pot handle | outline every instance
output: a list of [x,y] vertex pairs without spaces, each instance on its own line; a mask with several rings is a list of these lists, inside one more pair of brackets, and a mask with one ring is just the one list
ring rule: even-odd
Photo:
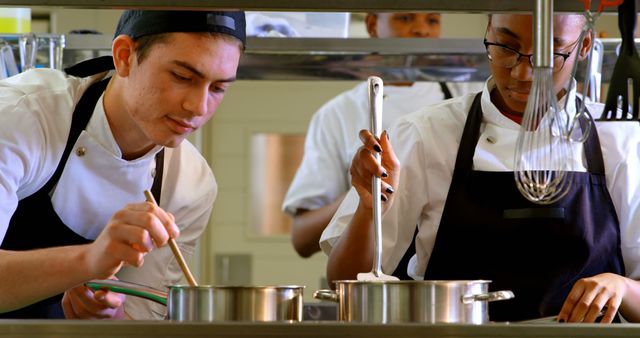
[[92,280],[84,284],[88,287],[93,290],[107,289],[114,292],[144,298],[166,306],[167,304],[167,293],[144,285],[128,282],[117,280],[106,279],[104,280]]
[[330,301],[334,302],[339,303],[340,299],[339,295],[334,291],[330,290],[322,289],[324,290],[318,290],[313,293],[313,298],[321,300]]
[[463,304],[469,304],[478,301],[484,301],[488,302],[511,299],[515,297],[513,292],[509,290],[503,290],[499,291],[472,295],[462,296],[461,300]]

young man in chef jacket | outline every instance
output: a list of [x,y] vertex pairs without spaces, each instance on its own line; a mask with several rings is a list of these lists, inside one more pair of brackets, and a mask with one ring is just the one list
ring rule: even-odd
[[[145,300],[104,291],[92,291],[82,284],[93,279],[116,278],[160,288],[177,283],[183,275],[166,242],[173,237],[187,259],[194,253],[196,241],[206,226],[217,192],[216,180],[206,161],[186,138],[210,119],[234,80],[245,40],[244,12],[125,11],[118,24],[112,46],[112,57],[93,59],[70,68],[66,73],[50,69],[31,70],[0,82],[0,237],[0,318],[109,318],[162,319],[166,309]],[[151,190],[160,206],[145,202],[144,190]]]
[[[321,107],[312,117],[305,140],[304,157],[288,190],[282,209],[293,218],[292,233],[292,244],[300,256],[308,257],[320,251],[319,242],[320,236],[350,187],[348,171],[352,157],[360,144],[356,131],[369,126],[369,111],[367,93],[367,83],[363,82],[352,89],[337,96]],[[385,88],[385,97],[383,103],[383,127],[387,127],[400,116],[413,112],[427,105],[470,92],[478,92],[483,88],[481,83],[409,82],[405,83],[386,83]],[[441,31],[441,14],[435,13],[368,13],[365,20],[368,33],[372,38],[439,38]]]
[[[329,281],[356,278],[357,273],[370,271],[373,253],[372,198],[370,191],[372,174],[381,177],[383,209],[383,270],[389,273],[400,270],[417,280],[491,280],[491,290],[513,290],[515,299],[490,303],[490,320],[510,321],[557,315],[560,322],[612,322],[620,315],[629,321],[640,321],[640,215],[640,125],[627,122],[596,122],[586,142],[573,145],[570,163],[573,178],[567,195],[552,205],[540,206],[526,200],[515,187],[513,159],[521,120],[533,80],[533,20],[531,15],[492,15],[487,28],[485,42],[492,72],[482,93],[465,95],[402,118],[377,140],[365,130],[360,133],[363,145],[354,156],[351,170],[353,187],[322,236],[321,246],[329,256],[327,271]],[[582,15],[555,15],[553,23],[553,89],[562,108],[566,101],[569,115],[573,117],[578,99],[574,90],[567,92],[573,64],[586,56],[592,41],[588,36],[582,41],[577,40],[585,21]],[[603,104],[587,102],[587,110],[596,118],[602,113]],[[371,154],[377,151],[383,156],[382,165],[377,165]],[[409,252],[414,252],[407,264],[400,267],[402,259]],[[414,248],[411,243],[418,224]]]

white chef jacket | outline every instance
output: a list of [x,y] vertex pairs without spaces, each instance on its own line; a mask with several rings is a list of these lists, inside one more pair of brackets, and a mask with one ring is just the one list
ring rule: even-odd
[[[52,176],[65,147],[70,129],[72,114],[77,103],[90,84],[105,77],[105,73],[88,78],[70,77],[59,71],[48,69],[35,69],[0,81],[0,201],[0,241],[4,238],[11,218],[20,200],[38,191]],[[162,149],[159,145],[142,157],[131,161],[124,160],[107,121],[101,96],[86,128],[79,137],[74,148],[85,147],[83,157],[72,151],[65,168],[52,196],[52,203],[61,220],[75,232],[88,239],[95,239],[106,225],[113,214],[128,204],[146,201],[142,191],[152,186],[156,153]],[[217,192],[217,186],[211,169],[195,147],[186,140],[175,148],[165,148],[160,207],[174,215],[181,233],[176,242],[187,259],[194,254],[196,241],[207,224]],[[146,254],[142,268],[125,267],[116,275],[120,279],[163,289],[168,285],[178,284],[182,273],[169,248],[164,247]],[[135,319],[162,319],[166,312],[166,307],[137,297],[128,296],[124,309]]]
[[[402,166],[400,179],[394,203],[383,218],[383,270],[389,273],[394,271],[411,242],[417,223],[420,227],[416,240],[416,253],[410,261],[407,273],[415,279],[422,280],[433,248],[453,174],[456,157],[467,115],[475,95],[468,94],[424,109],[400,119],[391,129],[391,141]],[[596,122],[604,160],[607,187],[613,201],[620,223],[622,253],[627,275],[632,278],[640,278],[640,215],[640,125],[636,122]],[[474,171],[513,171],[514,154],[519,125],[503,115],[490,100],[490,90],[495,88],[495,82],[490,77],[482,93],[481,102],[483,113],[480,136],[473,159]],[[352,188],[321,237],[321,247],[327,255],[331,249],[348,224],[358,204],[358,193]],[[582,143],[575,143],[572,148],[571,170],[586,171]],[[597,103],[588,103],[587,108],[594,118],[600,117],[604,105]],[[575,90],[569,93],[567,109],[571,117],[575,112]],[[565,107],[563,98],[558,107]]]
[[[316,209],[331,203],[349,190],[351,180],[349,170],[353,156],[361,144],[358,134],[361,129],[370,129],[370,119],[367,83],[364,82],[330,100],[317,111],[312,118],[306,135],[303,159],[289,188],[283,204],[283,210],[292,216],[299,209]],[[382,126],[385,130],[398,118],[431,104],[444,100],[444,95],[439,84],[435,82],[416,82],[409,86],[385,86],[382,115]],[[446,83],[453,97],[472,92],[481,92],[484,83]]]

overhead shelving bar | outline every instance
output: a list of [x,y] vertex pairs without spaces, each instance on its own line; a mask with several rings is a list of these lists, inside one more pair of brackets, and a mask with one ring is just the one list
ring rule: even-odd
[[[242,58],[238,73],[238,79],[257,80],[362,80],[375,73],[386,80],[409,81],[423,80],[450,81],[484,81],[490,74],[485,48],[480,39],[417,39],[315,38],[261,38],[249,37],[247,43],[247,50]],[[69,65],[87,58],[110,53],[111,36],[93,35],[72,35],[66,35],[65,64]],[[602,75],[601,81],[608,82],[617,57],[616,51],[621,39],[603,39],[598,49],[599,61],[603,63],[596,71]],[[640,45],[640,39],[635,42]],[[578,73],[578,78],[584,75]],[[584,65],[579,69],[586,69]]]
[[[179,1],[171,0],[0,0],[0,6],[18,6],[23,7],[40,6],[78,8],[111,9],[133,8],[160,9],[225,9],[239,8],[246,10],[275,11],[321,11],[354,12],[379,11],[414,11],[425,10],[441,12],[484,13],[498,13],[505,12],[514,13],[521,12],[532,13],[533,7],[533,1],[495,0],[374,0],[367,1],[357,0],[257,0],[183,0]],[[583,8],[583,3],[576,0],[565,1],[555,1],[554,12],[580,12]],[[605,11],[615,13],[618,8],[609,8]],[[627,0],[639,3],[640,0]]]

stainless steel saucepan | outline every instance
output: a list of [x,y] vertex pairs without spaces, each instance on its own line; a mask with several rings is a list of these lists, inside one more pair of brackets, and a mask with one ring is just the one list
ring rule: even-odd
[[133,283],[115,280],[94,280],[85,284],[93,290],[106,289],[116,292],[148,299],[167,306],[167,319],[182,322],[199,321],[203,322],[224,321],[293,322],[298,322],[302,320],[303,299],[303,286],[195,286],[177,285],[168,287],[168,292],[161,291],[150,287]]
[[510,291],[502,291],[488,292],[489,281],[484,280],[436,281],[371,281],[343,280],[334,282],[336,286],[336,291],[328,290],[320,290],[315,292],[313,297],[317,299],[333,301],[338,303],[338,317],[339,321],[383,324],[406,323],[450,323],[481,324],[489,322],[488,307],[488,302],[513,298],[514,294]]

